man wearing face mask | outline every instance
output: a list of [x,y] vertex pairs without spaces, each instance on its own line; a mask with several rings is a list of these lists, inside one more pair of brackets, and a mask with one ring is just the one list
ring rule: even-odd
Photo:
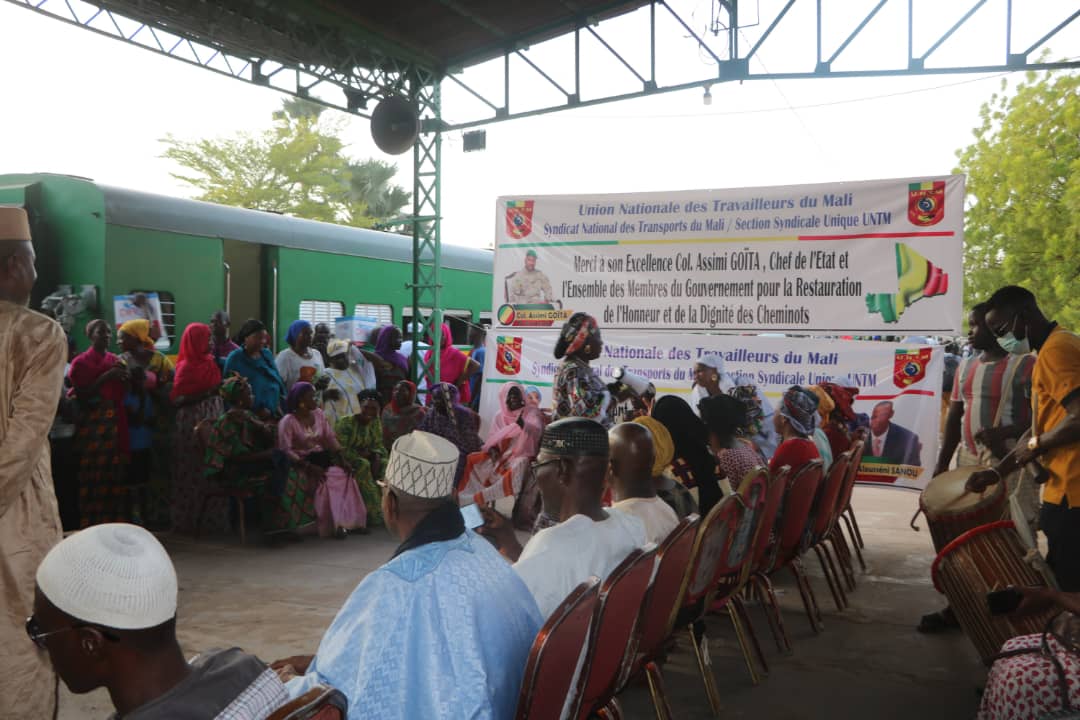
[[991,469],[974,473],[968,480],[967,489],[977,492],[997,482],[1015,469],[1037,461],[1038,473],[1045,478],[1039,524],[1048,541],[1047,561],[1063,591],[1080,591],[1080,480],[1080,337],[1044,317],[1032,292],[1017,286],[1008,286],[998,290],[989,300],[986,322],[1002,348],[1013,354],[1023,354],[1035,349],[1037,357],[1032,376],[1032,428],[1020,440],[1014,452]]

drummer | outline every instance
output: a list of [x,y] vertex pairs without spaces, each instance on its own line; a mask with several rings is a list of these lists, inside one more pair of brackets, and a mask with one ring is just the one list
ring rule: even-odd
[[1007,353],[998,343],[986,323],[987,303],[979,303],[972,308],[969,317],[969,341],[976,354],[962,361],[955,374],[942,448],[934,472],[935,476],[948,470],[954,454],[959,446],[958,466],[989,465],[1001,461],[1015,445],[1016,441],[1030,426],[1031,377],[1036,358],[1030,354],[1018,355]]
[[1025,354],[1034,349],[1038,353],[1032,376],[1033,420],[1031,430],[1021,438],[1016,451],[991,469],[973,473],[966,486],[976,493],[997,482],[1018,467],[1035,462],[1037,473],[1045,476],[1039,524],[1048,541],[1047,561],[1063,591],[1080,591],[1080,501],[1080,337],[1046,318],[1031,292],[1018,286],[1008,286],[998,290],[989,300],[986,323],[1003,349],[1013,354]]
[[[997,342],[985,321],[988,303],[980,303],[972,307],[969,316],[969,343],[977,354],[962,360],[955,374],[943,442],[934,473],[935,477],[947,471],[959,446],[958,466],[991,465],[1003,459],[1030,424],[1030,409],[1029,402],[1034,356],[1008,354]],[[917,628],[920,633],[935,633],[959,626],[950,608],[923,616]]]

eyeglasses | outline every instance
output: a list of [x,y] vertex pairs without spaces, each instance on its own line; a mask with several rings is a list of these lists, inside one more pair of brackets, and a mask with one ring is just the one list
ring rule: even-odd
[[103,637],[114,642],[119,642],[120,638],[98,626],[93,625],[86,623],[77,623],[60,629],[44,632],[41,631],[40,626],[34,616],[31,616],[26,619],[25,626],[25,630],[30,640],[42,650],[46,649],[44,639],[50,636],[73,630],[85,628],[92,628],[101,633]]

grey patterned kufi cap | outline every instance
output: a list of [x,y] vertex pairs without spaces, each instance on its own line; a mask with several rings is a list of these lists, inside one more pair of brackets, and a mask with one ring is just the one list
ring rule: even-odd
[[384,479],[386,485],[412,496],[431,499],[447,498],[453,494],[455,485],[455,474],[459,458],[458,448],[442,437],[424,431],[414,431],[398,438],[392,446]]
[[553,422],[543,432],[540,446],[541,450],[555,455],[568,456],[592,456],[607,457],[609,449],[607,432],[601,424],[593,420],[584,418],[567,418]]

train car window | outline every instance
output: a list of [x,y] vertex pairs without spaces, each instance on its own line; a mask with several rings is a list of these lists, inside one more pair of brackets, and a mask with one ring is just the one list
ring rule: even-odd
[[179,339],[176,326],[176,305],[174,295],[168,291],[144,289],[131,290],[131,295],[153,293],[157,294],[161,308],[163,328],[169,339],[161,338],[156,344],[157,349],[163,351],[173,346],[179,347]]
[[345,316],[345,307],[343,303],[336,301],[310,300],[304,300],[299,303],[298,319],[305,320],[313,324],[326,323],[332,327],[337,318]]
[[391,305],[376,305],[358,304],[354,306],[353,316],[358,317],[368,317],[373,318],[383,324],[393,324],[393,310]]
[[[450,326],[453,341],[455,345],[468,345],[468,336],[472,321],[472,311],[463,309],[445,309],[443,313],[443,318]],[[404,333],[412,319],[412,307],[403,308],[403,320],[402,327]],[[420,308],[421,313],[426,316],[431,312],[430,308]]]

